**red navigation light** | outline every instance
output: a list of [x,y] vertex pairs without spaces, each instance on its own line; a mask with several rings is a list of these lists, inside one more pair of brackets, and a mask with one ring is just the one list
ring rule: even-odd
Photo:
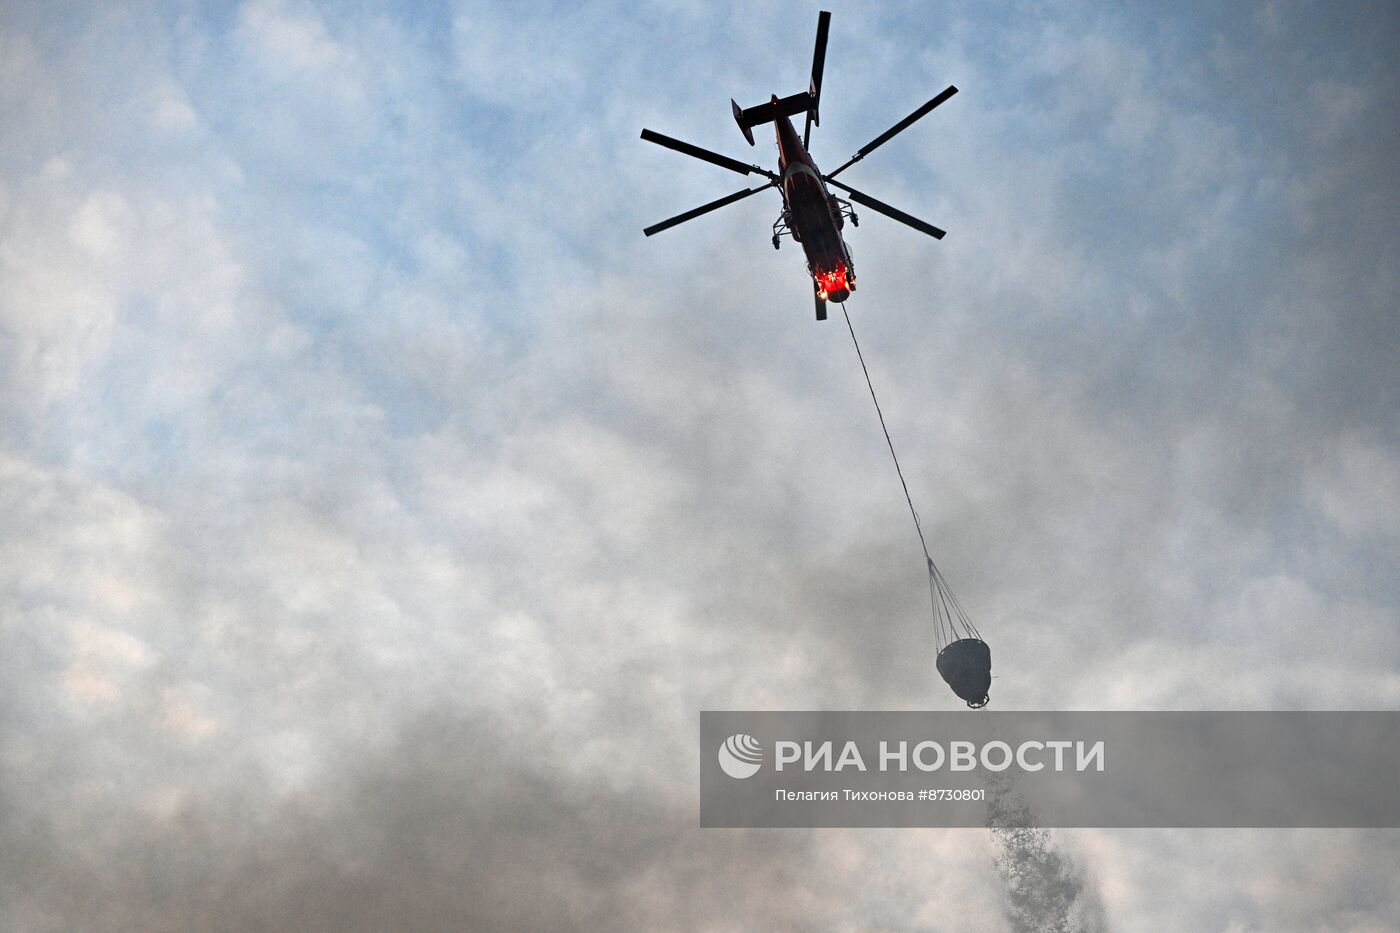
[[847,267],[843,264],[838,264],[834,270],[827,272],[818,272],[815,276],[819,295],[823,300],[844,301],[853,289],[853,285],[848,282],[847,275]]

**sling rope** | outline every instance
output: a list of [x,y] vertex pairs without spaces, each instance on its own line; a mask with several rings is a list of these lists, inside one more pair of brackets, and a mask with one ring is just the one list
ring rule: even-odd
[[[840,302],[842,312],[862,369],[889,450],[907,502],[927,565],[932,608],[935,624],[937,645],[940,650],[949,643],[961,637],[981,638],[930,555],[917,511],[914,505],[863,356],[844,302]],[[958,631],[960,626],[964,632],[961,636]]]

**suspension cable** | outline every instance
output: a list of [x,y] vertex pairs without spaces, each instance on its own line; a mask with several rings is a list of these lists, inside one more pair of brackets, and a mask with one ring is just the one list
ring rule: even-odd
[[876,409],[878,418],[910,510],[922,549],[928,563],[932,566],[932,562],[922,530],[920,520],[914,506],[878,400],[865,362],[845,306],[845,302],[841,302],[842,312],[854,345],[868,388]]
[[918,513],[915,508],[866,364],[844,302],[841,302],[842,312],[862,369],[873,403],[911,514],[928,569],[931,605],[934,618],[936,639],[940,648],[945,644],[959,638],[958,622],[971,637],[981,638],[934,562],[928,549]]

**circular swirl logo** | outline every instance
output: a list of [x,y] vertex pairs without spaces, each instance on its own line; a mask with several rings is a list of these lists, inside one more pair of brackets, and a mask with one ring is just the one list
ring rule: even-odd
[[721,746],[718,753],[718,761],[724,772],[733,779],[744,779],[750,777],[758,771],[762,763],[763,753],[760,743],[749,734],[736,734],[730,736]]

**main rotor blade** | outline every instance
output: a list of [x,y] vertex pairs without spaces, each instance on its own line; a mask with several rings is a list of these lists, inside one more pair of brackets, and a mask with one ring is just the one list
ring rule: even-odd
[[668,219],[644,229],[644,233],[647,237],[732,203],[736,202],[756,193],[773,187],[770,183],[753,188],[743,190]]
[[831,14],[827,11],[820,11],[811,76],[810,91],[813,97],[813,106],[808,112],[803,137],[804,148],[808,147],[811,128],[813,124],[813,111],[819,111],[820,96],[824,69],[824,60],[828,38],[830,18]]
[[731,158],[644,128],[641,133],[642,139],[680,152],[745,175],[756,173],[766,176],[771,180],[777,180],[776,175],[755,165],[748,165]]
[[826,176],[826,181],[846,192],[854,201],[914,228],[936,239],[942,239],[945,235],[946,231],[927,223],[834,180],[830,176]]
[[958,89],[952,85],[898,123],[863,147],[846,163],[842,165],[828,175],[828,179],[838,174],[870,153],[937,107],[956,93]]

